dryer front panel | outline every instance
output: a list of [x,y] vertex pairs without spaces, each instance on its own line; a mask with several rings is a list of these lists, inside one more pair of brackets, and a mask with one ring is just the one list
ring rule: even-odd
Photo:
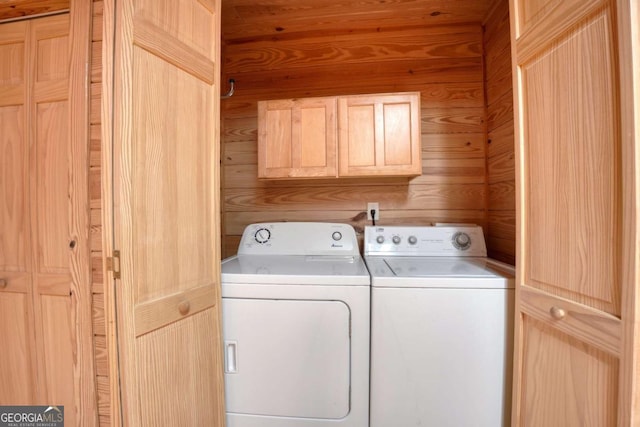
[[225,384],[227,413],[265,416],[326,419],[339,419],[348,415],[350,408],[350,309],[345,303],[338,301],[222,298],[223,332],[225,343]]

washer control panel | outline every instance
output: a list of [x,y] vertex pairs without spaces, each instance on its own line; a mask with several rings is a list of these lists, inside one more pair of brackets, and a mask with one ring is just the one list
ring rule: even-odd
[[365,226],[364,249],[365,255],[425,256],[464,256],[487,257],[486,246],[482,228],[476,225],[462,226]]
[[238,250],[238,254],[265,255],[319,255],[356,256],[360,255],[357,238],[353,228],[350,224],[332,223],[288,222],[275,222],[273,223],[262,223],[250,224],[245,229]]

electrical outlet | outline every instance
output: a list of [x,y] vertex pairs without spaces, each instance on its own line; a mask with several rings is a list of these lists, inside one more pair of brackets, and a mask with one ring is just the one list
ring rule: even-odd
[[379,220],[380,216],[380,214],[379,203],[375,202],[374,203],[370,202],[367,205],[367,218],[368,220],[372,220],[371,211],[375,209],[375,221]]

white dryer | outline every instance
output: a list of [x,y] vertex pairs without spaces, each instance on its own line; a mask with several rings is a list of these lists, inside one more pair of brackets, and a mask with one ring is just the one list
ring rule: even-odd
[[460,427],[497,427],[509,425],[511,387],[514,280],[512,267],[486,258],[486,249],[481,227],[390,227],[365,227],[365,259],[372,277],[371,364],[371,388],[370,415],[371,427],[417,426]]
[[359,251],[354,229],[347,224],[282,222],[253,224],[245,228],[237,255],[222,261],[222,308],[225,357],[225,392],[228,427],[368,427],[370,298],[370,276]]

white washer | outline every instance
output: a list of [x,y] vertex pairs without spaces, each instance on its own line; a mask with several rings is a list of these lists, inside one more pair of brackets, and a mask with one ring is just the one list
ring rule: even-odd
[[359,251],[354,228],[345,224],[288,222],[253,224],[245,229],[237,255],[222,261],[222,308],[225,357],[225,392],[228,427],[368,427],[370,299],[370,277]]
[[513,267],[486,258],[486,248],[481,227],[389,227],[365,227],[365,259],[372,277],[371,362],[371,388],[370,415],[371,427],[417,426],[460,427],[494,427],[510,425],[513,297]]

